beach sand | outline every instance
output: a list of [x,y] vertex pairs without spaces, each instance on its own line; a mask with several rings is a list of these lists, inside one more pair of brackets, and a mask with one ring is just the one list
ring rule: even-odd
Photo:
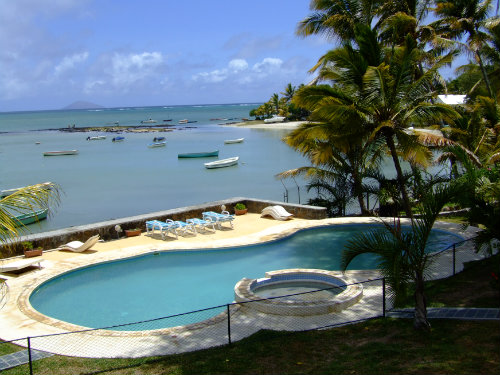
[[288,129],[292,130],[296,128],[303,123],[307,122],[305,121],[289,121],[291,122],[273,123],[251,124],[250,124],[244,122],[224,125],[224,126],[235,127],[240,127],[256,129]]

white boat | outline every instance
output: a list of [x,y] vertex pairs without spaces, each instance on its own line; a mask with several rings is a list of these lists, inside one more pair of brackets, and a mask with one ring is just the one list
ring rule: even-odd
[[283,122],[285,119],[285,117],[279,116],[274,116],[272,117],[264,120],[264,123],[270,123]]
[[158,121],[156,121],[151,118],[147,119],[149,120],[142,120],[141,123],[155,123]]
[[204,163],[205,167],[209,169],[219,168],[232,166],[238,164],[239,157],[233,157],[231,158],[223,159],[212,162]]
[[151,148],[162,147],[166,146],[166,141],[162,142],[155,142],[148,144],[148,147]]
[[[0,198],[2,198],[12,194],[22,189],[28,187],[26,186],[22,187],[15,188],[2,190],[0,192]],[[50,188],[51,182],[40,183],[40,186],[41,184],[43,188],[48,189]]]
[[239,139],[224,140],[224,143],[227,144],[242,143],[244,140],[244,138],[237,138]]
[[90,136],[86,138],[88,139],[86,140],[105,140],[106,138],[106,136]]
[[78,150],[64,150],[62,151],[48,151],[43,153],[43,156],[53,156],[70,155],[74,155],[78,154]]
[[179,120],[179,122],[177,123],[181,124],[185,124],[189,122],[187,119],[182,119],[184,120]]

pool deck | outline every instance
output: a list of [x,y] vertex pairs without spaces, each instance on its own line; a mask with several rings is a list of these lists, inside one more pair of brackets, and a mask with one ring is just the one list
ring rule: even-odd
[[[29,303],[29,295],[41,283],[64,272],[97,263],[130,257],[157,251],[206,249],[249,245],[279,239],[302,229],[327,225],[377,222],[372,218],[337,218],[318,220],[293,219],[286,221],[278,221],[271,218],[261,218],[259,214],[251,213],[235,217],[233,230],[226,222],[221,230],[207,231],[193,235],[179,236],[178,240],[171,236],[163,241],[159,235],[148,236],[144,233],[140,236],[98,243],[91,250],[81,253],[45,250],[40,269],[34,267],[16,275],[0,275],[7,280],[8,296],[4,306],[0,308],[0,338],[6,341],[28,337],[77,331],[84,328],[47,317],[34,310]],[[217,318],[190,328],[178,327],[152,331],[125,332],[101,330],[31,339],[32,348],[62,355],[88,357],[138,357],[185,352],[227,344],[227,321],[222,314]],[[262,329],[302,330],[372,317],[375,311],[381,311],[381,294],[380,285],[365,285],[363,299],[358,303],[343,312],[309,317],[285,317],[254,312],[244,308],[235,308],[231,315],[232,340],[237,341]],[[465,238],[473,237],[478,229],[470,227],[463,232],[460,225],[437,221],[435,228],[451,231]],[[441,263],[449,260],[451,254],[441,255],[431,270],[431,278],[447,277],[451,274],[450,266],[444,267]],[[364,281],[379,277],[378,271],[348,271],[347,275],[351,281]],[[460,248],[460,262],[481,258],[481,254],[475,254],[468,244]],[[461,262],[455,271],[461,269]],[[25,339],[19,345],[26,345]]]

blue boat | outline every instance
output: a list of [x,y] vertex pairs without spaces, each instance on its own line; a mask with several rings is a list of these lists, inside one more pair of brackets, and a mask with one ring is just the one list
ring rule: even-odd
[[148,144],[148,147],[151,148],[163,147],[166,146],[166,142],[156,142]]
[[166,140],[166,138],[164,137],[155,137],[153,140],[153,142],[162,142]]
[[186,153],[178,154],[178,158],[194,158],[213,157],[218,157],[219,151],[220,150],[214,150],[216,151],[202,152],[190,153]]
[[119,142],[124,141],[125,137],[121,136],[116,136],[118,137],[115,137],[111,140],[114,142]]

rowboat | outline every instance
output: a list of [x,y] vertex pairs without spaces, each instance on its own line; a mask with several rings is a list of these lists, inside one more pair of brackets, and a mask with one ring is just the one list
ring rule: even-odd
[[151,148],[163,147],[166,146],[166,141],[162,142],[155,142],[148,144],[148,147]]
[[48,151],[43,153],[43,156],[53,156],[70,155],[74,155],[78,154],[78,150],[66,150],[64,151]]
[[244,140],[244,138],[237,138],[239,139],[235,139],[225,140],[224,143],[227,144],[242,143]]
[[178,158],[194,158],[213,157],[217,157],[219,153],[219,150],[215,150],[215,151],[204,152],[190,153],[186,153],[178,154]]
[[166,140],[166,138],[164,137],[154,137],[153,142],[161,142]]
[[118,137],[115,137],[111,140],[114,142],[119,142],[124,141],[125,137],[121,136],[116,136]]
[[177,123],[181,124],[185,124],[189,122],[187,119],[182,119],[184,120],[179,120],[179,122]]
[[90,137],[91,136],[87,137],[87,139],[88,141],[93,140],[102,140],[106,139],[106,136],[94,136]]
[[223,159],[212,162],[206,163],[204,163],[205,167],[208,169],[220,168],[232,166],[238,164],[239,157],[233,157],[231,158]]
[[147,120],[142,120],[141,123],[155,123],[158,122],[150,118]]
[[270,123],[283,122],[286,118],[287,117],[279,116],[274,116],[270,118],[264,120],[264,123]]
[[22,214],[16,215],[11,217],[14,221],[17,226],[26,225],[42,220],[47,218],[48,209],[46,207],[45,209],[41,209],[33,212]]
[[[19,187],[17,188],[8,189],[2,190],[0,192],[0,198],[2,198],[12,194],[26,187]],[[51,182],[46,182],[39,184],[40,186],[41,184],[44,189],[50,189]]]

